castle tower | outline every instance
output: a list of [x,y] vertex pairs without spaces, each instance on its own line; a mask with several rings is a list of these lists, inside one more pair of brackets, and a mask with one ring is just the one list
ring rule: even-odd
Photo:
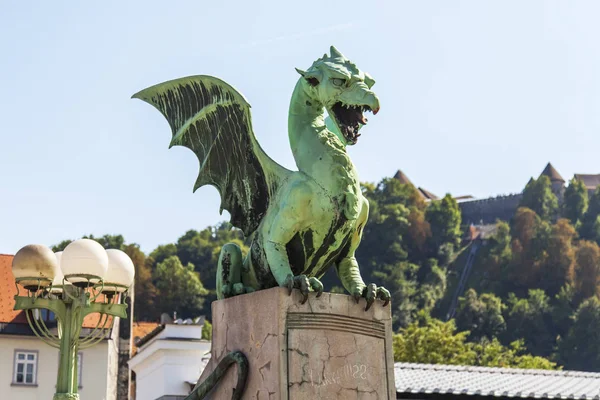
[[425,189],[424,188],[415,186],[405,174],[399,169],[393,177],[393,178],[399,181],[403,184],[407,184],[412,186],[416,188],[421,197],[425,199],[425,201],[438,200],[439,197]]
[[562,177],[549,161],[540,176],[540,177],[546,175],[550,180],[553,193],[557,196],[559,203],[562,203],[565,187],[565,181]]
[[415,186],[413,184],[407,176],[400,170],[398,170],[394,176],[393,178],[399,181],[401,182],[399,183],[412,185]]

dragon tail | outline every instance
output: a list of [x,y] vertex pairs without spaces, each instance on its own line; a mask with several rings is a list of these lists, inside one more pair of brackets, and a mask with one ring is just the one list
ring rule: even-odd
[[232,395],[232,400],[239,400],[244,392],[248,374],[249,366],[247,358],[241,351],[234,351],[227,354],[219,363],[211,374],[202,382],[197,383],[193,390],[184,400],[202,400],[218,383],[232,364],[237,364],[237,384]]

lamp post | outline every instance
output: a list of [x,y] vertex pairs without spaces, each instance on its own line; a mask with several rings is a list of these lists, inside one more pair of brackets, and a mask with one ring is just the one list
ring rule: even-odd
[[[28,245],[19,250],[13,259],[12,268],[17,286],[17,294],[15,298],[15,310],[24,310],[29,324],[34,333],[46,344],[59,349],[59,366],[54,400],[79,400],[78,389],[77,358],[78,350],[95,345],[108,336],[114,317],[127,318],[126,305],[122,303],[134,278],[134,266],[130,258],[123,251],[112,249],[106,250],[98,243],[89,239],[80,239],[69,244],[63,252],[53,253],[48,247],[40,245]],[[91,313],[100,313],[96,327],[85,335],[81,335],[84,318]],[[50,330],[39,314],[43,308],[55,314],[57,321],[57,334]],[[27,295],[19,295],[19,285],[25,288]]]

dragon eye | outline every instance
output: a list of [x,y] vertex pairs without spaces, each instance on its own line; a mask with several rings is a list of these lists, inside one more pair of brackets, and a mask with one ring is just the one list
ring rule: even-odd
[[332,78],[332,80],[331,80],[334,86],[339,86],[337,87],[343,86],[346,82],[346,80],[344,79],[336,78]]

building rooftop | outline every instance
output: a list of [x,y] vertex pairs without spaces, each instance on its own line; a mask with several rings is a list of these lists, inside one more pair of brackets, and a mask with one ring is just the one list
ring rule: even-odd
[[418,189],[422,196],[430,200],[437,200],[440,198],[434,194],[423,188],[419,187]]
[[395,377],[396,387],[399,398],[404,394],[408,397],[415,395],[422,399],[427,399],[430,395],[453,394],[453,395],[499,397],[557,399],[596,399],[600,399],[600,373],[594,373],[574,371],[559,371],[480,367],[468,366],[457,366],[407,363],[395,363]]
[[146,322],[136,322],[133,327],[134,349],[132,353],[135,354],[137,350],[148,343],[158,336],[169,327],[180,326],[194,326],[200,329],[193,331],[189,331],[182,335],[180,330],[178,335],[172,338],[183,340],[184,339],[201,339],[201,334],[205,321],[205,317],[203,316],[192,319],[190,318],[184,320],[180,319],[173,320],[166,314],[162,314],[160,323]]
[[393,177],[393,178],[397,180],[401,183],[410,185],[416,188],[419,194],[426,200],[437,200],[440,198],[439,197],[425,189],[421,187],[416,187],[410,180],[401,170],[397,170],[397,171]]
[[574,177],[578,180],[582,181],[588,190],[592,189],[592,190],[599,186],[600,186],[600,174],[574,174]]
[[554,168],[550,162],[549,162],[543,171],[540,176],[544,175],[550,178],[551,182],[560,182],[564,183],[565,181],[555,168]]
[[394,176],[393,178],[399,181],[403,184],[409,184],[414,186],[413,184],[407,176],[400,170],[398,170]]
[[132,332],[131,337],[134,339],[134,346],[132,346],[131,353],[130,357],[132,357],[136,354],[137,350],[137,346],[135,343],[139,340],[145,337],[154,331],[162,325],[157,322],[133,322],[132,327]]

